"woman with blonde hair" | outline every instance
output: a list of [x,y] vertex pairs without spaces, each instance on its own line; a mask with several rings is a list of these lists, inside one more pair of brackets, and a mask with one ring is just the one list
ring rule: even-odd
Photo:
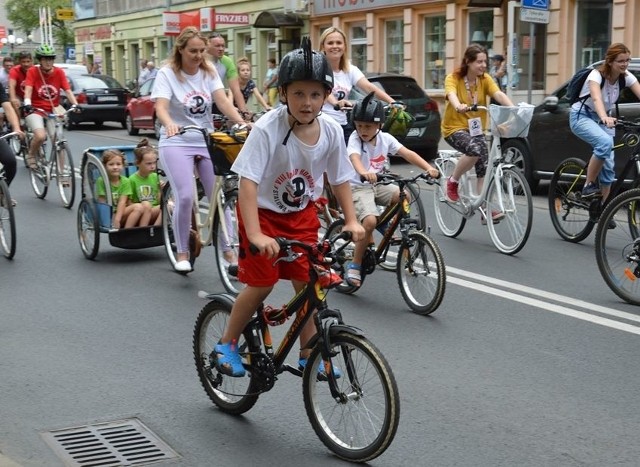
[[336,27],[330,27],[323,31],[320,37],[320,43],[319,50],[324,53],[334,73],[334,86],[323,107],[322,111],[336,120],[342,126],[346,143],[354,128],[348,121],[346,113],[342,109],[349,108],[354,105],[348,98],[352,88],[356,86],[365,93],[374,93],[376,98],[389,104],[394,104],[394,99],[369,81],[358,67],[350,63],[347,53],[347,38],[345,32]]
[[175,271],[185,274],[192,271],[189,255],[189,237],[194,187],[194,168],[196,166],[208,200],[214,191],[215,177],[212,162],[201,133],[190,131],[180,134],[181,127],[188,125],[196,125],[214,131],[212,111],[213,102],[234,123],[244,123],[243,119],[226,95],[222,83],[213,66],[206,58],[207,38],[194,27],[186,27],[175,40],[175,44],[166,64],[158,71],[151,96],[155,103],[156,115],[162,124],[159,143],[159,156],[164,170],[172,187],[176,200],[173,216],[173,231],[177,248]]

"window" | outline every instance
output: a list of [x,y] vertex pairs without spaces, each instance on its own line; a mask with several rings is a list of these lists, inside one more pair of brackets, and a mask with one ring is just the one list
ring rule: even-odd
[[390,20],[385,22],[385,34],[386,40],[385,44],[386,48],[386,69],[385,71],[393,73],[403,73],[404,69],[404,45],[403,41],[404,35],[403,33],[404,25],[402,20]]
[[599,60],[603,59],[610,42],[611,18],[611,3],[598,3],[578,2],[577,43],[577,68],[585,67]]
[[349,55],[352,63],[360,69],[366,71],[367,61],[366,27],[364,24],[363,24],[352,25],[350,32],[350,43],[351,49]]
[[469,31],[470,43],[477,43],[482,45],[487,49],[489,57],[493,55],[493,14],[492,10],[484,10],[486,11],[472,12],[469,15]]
[[424,47],[425,55],[424,60],[425,66],[424,87],[436,89],[444,88],[445,68],[444,69],[445,49],[445,40],[446,16],[433,16],[424,18],[424,24],[425,38]]
[[243,45],[243,53],[242,55],[249,58],[253,54],[252,38],[250,33],[246,33],[248,34],[243,34],[239,35],[240,41]]

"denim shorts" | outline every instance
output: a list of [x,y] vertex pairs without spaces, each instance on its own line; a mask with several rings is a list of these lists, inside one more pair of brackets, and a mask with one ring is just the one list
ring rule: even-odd
[[586,106],[582,106],[581,111],[571,110],[569,118],[570,128],[575,135],[590,145],[593,149],[593,156],[604,161],[604,165],[599,175],[599,181],[601,186],[610,186],[613,182],[615,178],[614,163],[613,139],[615,134],[615,129],[610,129],[599,123],[600,120],[596,113]]

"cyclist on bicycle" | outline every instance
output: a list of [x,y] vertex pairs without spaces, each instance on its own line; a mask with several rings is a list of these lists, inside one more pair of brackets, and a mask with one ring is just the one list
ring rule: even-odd
[[388,160],[388,154],[400,156],[412,164],[427,172],[433,177],[437,177],[439,171],[415,153],[401,144],[393,135],[381,131],[385,118],[385,110],[382,102],[373,99],[375,93],[370,93],[362,101],[355,104],[350,115],[351,123],[355,128],[348,141],[347,153],[357,173],[350,182],[357,217],[365,229],[365,235],[363,239],[355,243],[353,262],[348,264],[345,279],[348,284],[357,287],[361,285],[361,263],[367,245],[373,242],[372,234],[377,222],[378,211],[377,205],[387,206],[399,201],[399,187],[395,185],[374,185],[377,179],[377,174],[383,172]]
[[11,103],[16,111],[23,105],[24,93],[24,82],[28,70],[32,67],[33,63],[31,52],[23,51],[18,56],[19,63],[10,69],[9,78],[9,84],[8,91]]
[[[221,340],[214,348],[215,367],[222,373],[232,376],[243,376],[245,372],[237,347],[237,341],[253,313],[269,294],[279,279],[290,279],[296,292],[302,290],[309,279],[308,263],[303,256],[292,262],[276,261],[280,253],[279,246],[274,237],[284,237],[308,243],[317,243],[319,225],[314,202],[322,193],[325,171],[343,210],[345,218],[345,230],[351,231],[356,241],[362,238],[364,232],[356,218],[349,184],[354,172],[347,156],[342,130],[334,120],[321,113],[322,107],[333,86],[333,74],[324,55],[312,50],[309,39],[304,37],[301,48],[288,53],[282,60],[279,70],[279,91],[284,105],[267,113],[256,123],[232,167],[233,171],[240,175],[238,205],[238,222],[240,234],[239,265],[238,278],[247,285],[240,293],[234,304],[230,318]],[[316,330],[310,319],[300,335],[301,347],[299,366],[305,367],[310,349],[304,348]],[[260,251],[254,254],[249,245],[253,245]]]
[[27,126],[33,133],[33,138],[27,158],[28,166],[33,169],[37,168],[35,156],[46,139],[47,133],[53,136],[55,123],[38,112],[34,112],[34,107],[41,109],[49,113],[61,113],[65,110],[59,107],[60,97],[60,91],[63,90],[73,109],[77,108],[78,104],[63,70],[53,65],[56,53],[53,47],[47,44],[42,44],[35,51],[35,56],[40,66],[34,66],[29,68],[24,82],[25,86],[24,97],[24,109],[26,116],[25,121]]
[[[474,166],[477,178],[477,192],[481,193],[488,157],[488,149],[483,130],[485,126],[486,115],[469,111],[472,105],[486,105],[488,99],[492,98],[500,104],[508,106],[514,105],[508,96],[502,92],[494,80],[487,72],[487,53],[486,48],[478,44],[470,44],[465,51],[463,60],[459,68],[445,78],[445,109],[441,125],[442,133],[446,142],[456,150],[463,154],[456,165],[453,173],[447,183],[446,196],[451,203],[459,201],[458,186],[460,177]],[[494,212],[491,217],[495,223],[504,217],[504,213]]]
[[[580,93],[580,99],[571,106],[570,119],[570,128],[574,134],[592,146],[593,154],[588,164],[585,184],[582,191],[582,198],[593,198],[602,194],[603,201],[608,197],[611,184],[615,179],[614,164],[613,139],[615,132],[616,118],[608,115],[610,111],[614,106],[620,94],[619,83],[620,76],[625,76],[625,85],[640,99],[640,85],[636,77],[627,71],[630,59],[630,51],[623,43],[613,43],[606,51],[604,63],[588,75]],[[598,187],[596,179],[600,182]]]

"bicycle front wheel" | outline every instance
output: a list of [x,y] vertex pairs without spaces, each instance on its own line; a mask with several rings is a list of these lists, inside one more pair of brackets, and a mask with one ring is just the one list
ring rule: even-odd
[[513,168],[502,168],[502,175],[493,178],[487,193],[487,218],[491,219],[494,212],[502,212],[505,216],[500,222],[496,223],[489,221],[488,226],[491,239],[498,250],[502,253],[512,255],[520,251],[527,242],[531,230],[533,211],[533,203],[529,185],[519,169]]
[[608,203],[601,216],[597,226],[595,244],[597,266],[605,282],[614,293],[627,302],[636,305],[640,305],[640,189],[632,189],[616,197]]
[[444,296],[446,281],[445,263],[441,252],[436,242],[423,232],[410,232],[408,239],[401,244],[398,256],[397,273],[398,284],[403,298],[412,311],[418,314],[427,315],[436,310],[441,303]]
[[14,257],[16,249],[16,229],[13,205],[7,182],[2,178],[0,178],[0,247],[4,256],[10,260]]
[[223,219],[221,219],[220,212],[217,212],[214,221],[214,235],[216,263],[220,278],[226,291],[234,295],[238,295],[243,286],[237,279],[238,270],[239,240],[238,234],[239,234],[236,210],[237,200],[237,196],[233,195],[224,200],[223,212]]
[[342,459],[358,462],[366,462],[379,456],[387,449],[393,440],[399,423],[400,407],[400,400],[396,381],[389,365],[378,349],[364,337],[342,332],[331,337],[330,350],[333,356],[331,360],[335,372],[339,371],[343,374],[336,380],[340,397],[333,398],[327,381],[321,381],[318,377],[318,367],[323,363],[319,345],[314,348],[308,360],[303,377],[303,394],[306,411],[312,427],[325,446]]
[[55,175],[59,193],[62,201],[65,208],[70,209],[73,205],[75,197],[76,179],[75,181],[74,165],[69,148],[65,145],[56,149]]
[[466,223],[466,220],[463,214],[462,207],[457,203],[451,203],[447,200],[446,191],[447,181],[453,172],[455,167],[455,163],[448,159],[436,160],[436,165],[441,175],[439,182],[435,184],[435,189],[433,198],[434,202],[434,207],[437,223],[440,229],[445,236],[455,238],[461,233]]
[[583,160],[576,158],[570,158],[561,162],[555,170],[550,182],[548,194],[549,211],[553,225],[560,237],[567,241],[577,243],[588,237],[595,225],[590,213],[590,206],[592,201],[582,200],[581,194],[586,178],[587,165]]
[[[248,371],[244,377],[232,377],[224,375],[218,372],[212,363],[211,356],[215,346],[220,340],[229,320],[232,305],[231,301],[211,300],[201,311],[197,319],[194,331],[193,344],[195,362],[199,378],[205,391],[212,402],[224,412],[236,415],[244,413],[254,406],[258,398],[258,394],[253,383],[253,376]],[[247,343],[251,336],[242,334],[238,343],[241,354],[247,351]]]
[[41,147],[38,154],[35,159],[36,161],[36,167],[29,169],[30,183],[35,194],[39,199],[43,199],[47,196],[49,180],[48,177],[46,156],[43,148]]

